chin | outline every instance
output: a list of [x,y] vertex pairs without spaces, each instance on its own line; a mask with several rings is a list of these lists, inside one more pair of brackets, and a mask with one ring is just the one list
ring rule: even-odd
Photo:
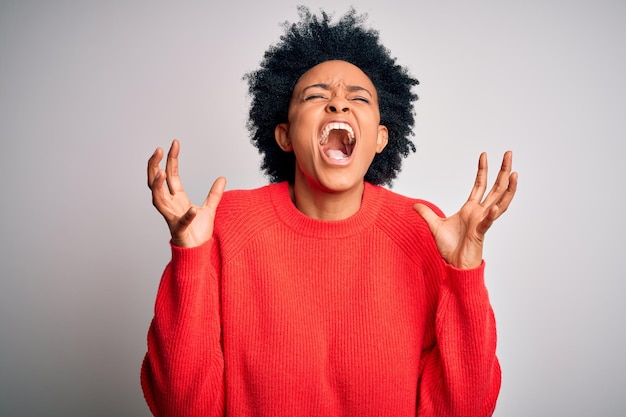
[[330,192],[337,193],[349,191],[353,189],[362,185],[364,181],[363,177],[358,178],[342,176],[332,176],[321,179],[319,182],[322,187]]

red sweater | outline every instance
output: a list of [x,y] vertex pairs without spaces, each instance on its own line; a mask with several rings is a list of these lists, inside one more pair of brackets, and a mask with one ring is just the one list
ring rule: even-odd
[[214,238],[199,248],[172,248],[172,259],[165,270],[156,298],[155,315],[148,334],[148,350],[142,369],[141,382],[148,405],[155,416],[407,416],[435,417],[454,416],[480,417],[492,415],[500,387],[500,368],[495,354],[496,340],[495,322],[483,278],[484,266],[464,272],[444,263],[426,224],[412,208],[416,201],[366,183],[360,212],[343,221],[320,221],[304,216],[291,202],[286,182],[254,190],[226,192],[217,210]]

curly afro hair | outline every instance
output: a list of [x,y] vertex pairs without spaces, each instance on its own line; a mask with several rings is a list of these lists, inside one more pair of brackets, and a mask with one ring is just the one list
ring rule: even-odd
[[293,152],[284,152],[276,143],[274,133],[276,125],[287,122],[289,105],[293,90],[300,77],[316,64],[331,60],[343,60],[359,67],[372,81],[378,93],[381,124],[388,128],[389,142],[382,152],[376,155],[364,179],[373,184],[390,186],[401,169],[402,158],[416,151],[415,146],[409,137],[413,136],[414,116],[413,102],[418,98],[412,91],[412,87],[418,84],[418,80],[410,76],[405,68],[397,65],[389,50],[380,44],[378,31],[363,26],[366,16],[360,15],[352,8],[335,23],[331,21],[333,17],[322,11],[321,17],[312,14],[307,7],[299,6],[300,23],[284,23],[285,33],[277,44],[270,46],[266,52],[258,70],[248,73],[244,77],[248,82],[248,91],[252,98],[247,125],[252,142],[263,156],[261,168],[272,182],[286,181],[293,183],[295,179],[295,157]]

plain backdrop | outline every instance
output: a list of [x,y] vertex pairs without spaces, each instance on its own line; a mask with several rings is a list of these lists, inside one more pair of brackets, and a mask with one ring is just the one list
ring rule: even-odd
[[[152,206],[145,176],[147,159],[157,146],[168,147],[173,137],[181,140],[181,174],[188,193],[197,204],[203,200],[215,176],[226,175],[229,189],[257,187],[266,183],[245,126],[249,99],[243,75],[257,68],[264,51],[282,35],[281,22],[297,20],[296,1],[61,1],[1,0],[0,9],[1,252],[0,259],[0,416],[149,416],[139,385],[139,372],[160,275],[170,256],[167,226]],[[519,191],[509,211],[493,227],[486,240],[486,279],[499,327],[498,353],[503,366],[503,383],[495,417],[582,416],[612,417],[626,414],[626,349],[624,285],[625,187],[626,3],[619,0],[469,1],[337,0],[307,2],[308,6],[342,15],[351,4],[369,16],[367,24],[379,30],[383,42],[420,82],[416,107],[416,153],[407,158],[394,191],[430,200],[451,215],[463,204],[472,186],[480,151],[489,152],[492,180],[505,150],[514,150],[514,168],[520,172]]]

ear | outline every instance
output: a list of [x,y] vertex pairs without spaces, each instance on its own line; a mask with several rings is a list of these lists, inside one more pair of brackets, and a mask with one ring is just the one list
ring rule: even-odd
[[275,139],[277,143],[282,150],[286,152],[290,152],[293,150],[291,142],[289,136],[289,123],[280,123],[275,128]]
[[377,142],[376,151],[377,153],[381,153],[386,146],[388,142],[388,129],[383,125],[379,125],[378,128]]

